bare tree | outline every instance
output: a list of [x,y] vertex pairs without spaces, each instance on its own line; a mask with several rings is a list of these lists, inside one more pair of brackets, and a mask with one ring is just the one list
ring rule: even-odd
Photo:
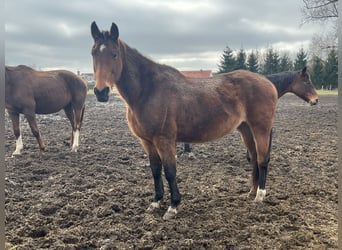
[[329,19],[329,21],[332,17],[333,19],[338,18],[338,0],[303,0],[304,4],[304,6],[301,10],[303,15],[303,23],[305,23],[313,21],[325,21]]

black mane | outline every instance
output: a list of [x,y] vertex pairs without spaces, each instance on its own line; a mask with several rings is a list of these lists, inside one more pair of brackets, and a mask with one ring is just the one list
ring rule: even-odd
[[286,72],[283,72],[274,74],[266,75],[266,78],[270,80],[275,86],[276,88],[278,93],[278,97],[279,97],[286,93],[287,91],[288,86],[292,83],[298,71],[290,71]]

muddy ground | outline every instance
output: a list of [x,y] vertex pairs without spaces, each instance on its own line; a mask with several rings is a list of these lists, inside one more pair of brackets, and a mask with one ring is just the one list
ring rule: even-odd
[[37,144],[25,120],[22,124],[24,147],[22,156],[11,158],[15,145],[11,124],[6,115],[5,137],[5,162],[7,167],[5,183],[6,245],[8,249],[337,249],[337,168],[337,96],[322,96],[318,106],[310,106],[290,93],[280,99],[277,111],[267,186],[267,195],[264,204],[257,206],[246,197],[251,170],[245,159],[245,150],[237,131],[212,143],[194,145],[192,155],[182,153],[182,144],[177,145],[178,157],[177,161],[179,186],[183,199],[176,219],[166,222],[161,219],[168,205],[169,199],[168,191],[160,211],[151,214],[146,211],[153,197],[153,182],[146,156],[138,141],[129,131],[125,118],[125,107],[120,98],[112,96],[108,104],[97,103],[93,95],[88,96],[79,152],[71,153],[67,144],[70,136],[69,124],[63,112],[39,117],[39,126],[48,150],[40,158]]

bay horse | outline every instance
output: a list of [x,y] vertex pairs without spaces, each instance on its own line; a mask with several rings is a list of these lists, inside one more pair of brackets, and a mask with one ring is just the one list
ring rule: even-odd
[[11,156],[20,155],[23,148],[22,136],[20,130],[19,115],[23,114],[27,120],[31,130],[38,142],[41,154],[45,150],[45,146],[37,125],[36,118],[36,114],[48,114],[55,113],[63,109],[72,126],[71,143],[73,152],[76,152],[79,146],[79,135],[84,113],[85,105],[85,101],[87,93],[87,87],[84,81],[72,72],[64,70],[44,71],[37,71],[25,65],[17,66],[5,66],[5,107],[12,121],[13,128],[16,139],[16,149]]
[[266,194],[265,184],[270,154],[271,134],[277,102],[277,91],[273,84],[262,75],[243,70],[237,70],[233,72],[216,76],[199,85],[185,78],[178,70],[166,65],[159,64],[144,56],[120,39],[117,25],[113,22],[109,31],[100,31],[95,22],[91,23],[91,33],[94,43],[91,51],[96,82],[94,92],[98,101],[108,102],[110,89],[115,86],[126,104],[126,115],[130,131],[137,136],[149,158],[150,166],[154,180],[155,196],[147,211],[151,211],[160,208],[160,202],[164,194],[164,190],[162,178],[162,167],[169,186],[171,197],[171,203],[162,219],[167,220],[175,217],[181,198],[177,183],[176,170],[176,142],[204,142],[217,139],[237,129],[240,133],[243,140],[251,156],[252,174],[252,190],[256,192],[255,202],[262,202]]
[[[311,79],[306,66],[302,70],[281,72],[274,74],[266,75],[266,78],[272,82],[275,86],[278,94],[278,98],[282,97],[285,93],[292,93],[305,101],[311,105],[315,105],[318,103],[319,97],[314,86],[311,81]],[[186,143],[184,146],[184,152],[190,152],[191,148],[190,145]],[[250,160],[247,151],[247,160]],[[199,78],[197,81],[201,81]]]

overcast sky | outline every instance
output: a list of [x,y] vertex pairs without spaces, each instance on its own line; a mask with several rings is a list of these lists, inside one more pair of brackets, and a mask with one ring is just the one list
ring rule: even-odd
[[160,63],[167,64],[181,70],[206,69],[217,71],[217,65],[226,46],[236,50],[242,48],[246,50],[265,48],[271,46],[281,52],[288,52],[293,56],[301,46],[307,49],[313,35],[320,32],[323,28],[318,24],[306,24],[301,27],[302,15],[300,10],[303,5],[302,0],[264,0],[260,1],[248,0],[177,0],[173,1],[157,0],[58,0],[54,1],[40,0],[5,0],[5,56],[7,65],[26,64],[43,70],[61,68],[73,71],[92,72],[92,59],[90,53],[93,42],[90,32],[90,23],[95,20],[101,30],[108,30],[113,21],[119,26],[120,38],[130,46],[137,49],[144,55]]

